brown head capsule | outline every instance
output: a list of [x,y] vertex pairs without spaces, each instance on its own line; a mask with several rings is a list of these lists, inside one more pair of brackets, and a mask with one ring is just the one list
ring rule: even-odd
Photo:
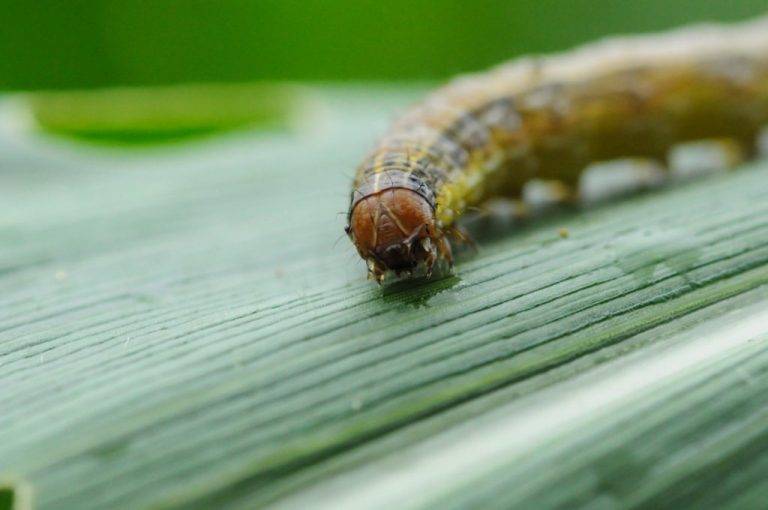
[[398,275],[405,273],[411,275],[423,262],[427,275],[430,274],[439,254],[443,255],[448,245],[437,227],[434,212],[428,201],[421,195],[411,190],[403,188],[389,188],[370,195],[355,204],[350,215],[347,231],[361,257],[366,261],[370,276],[380,284],[388,270]]

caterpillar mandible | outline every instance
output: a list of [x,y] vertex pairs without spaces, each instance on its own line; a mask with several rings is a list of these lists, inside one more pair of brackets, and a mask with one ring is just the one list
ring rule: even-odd
[[663,161],[670,148],[684,141],[721,137],[730,138],[752,152],[760,128],[768,122],[768,17],[732,26],[704,25],[658,34],[610,39],[561,54],[515,60],[483,73],[460,77],[432,94],[400,117],[358,168],[353,185],[346,230],[373,279],[380,283],[388,272],[411,275],[421,266],[429,277],[437,260],[453,263],[448,236],[457,235],[455,222],[468,208],[494,196],[519,197],[525,183],[533,179],[554,180],[574,189],[581,172],[590,163],[627,157],[642,157]]

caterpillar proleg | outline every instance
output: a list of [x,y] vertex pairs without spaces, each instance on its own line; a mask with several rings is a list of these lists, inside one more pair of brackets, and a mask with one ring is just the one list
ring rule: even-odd
[[349,208],[347,232],[367,266],[370,276],[381,283],[386,273],[409,274],[422,265],[428,275],[439,259],[452,263],[449,236],[456,235],[455,221],[471,207],[495,196],[519,197],[525,184],[535,179],[556,181],[573,190],[583,170],[592,163],[623,158],[646,158],[664,163],[671,148],[685,141],[725,138],[739,144],[748,155],[754,151],[758,132],[768,121],[768,18],[735,25],[702,25],[659,34],[609,39],[561,54],[519,59],[485,72],[461,77],[434,92],[399,118],[357,169]]

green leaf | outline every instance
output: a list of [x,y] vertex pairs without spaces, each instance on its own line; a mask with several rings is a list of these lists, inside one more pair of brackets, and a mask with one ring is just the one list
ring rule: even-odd
[[566,2],[511,3],[507,0],[482,0],[478,3],[444,0],[440,3],[393,0],[382,2],[346,0],[301,1],[224,1],[215,3],[166,0],[157,3],[132,0],[104,4],[103,0],[33,3],[22,0],[11,0],[5,4],[0,42],[0,90],[41,90],[129,85],[161,85],[189,82],[273,80],[405,80],[447,78],[457,73],[486,68],[517,55],[557,51],[612,34],[658,31],[696,22],[734,21],[765,13],[765,0],[741,0],[734,2],[675,0],[647,0],[619,5],[613,0],[573,0]]
[[[25,481],[38,508],[251,508],[269,503],[333,505],[337,500],[416,506],[524,505],[528,507],[670,505],[765,501],[767,339],[761,319],[768,296],[768,167],[760,161],[732,172],[590,208],[558,213],[507,230],[479,232],[480,253],[462,255],[452,277],[380,288],[366,280],[363,265],[343,235],[350,173],[395,112],[413,99],[417,92],[351,88],[326,91],[312,129],[281,133],[235,133],[197,144],[118,152],[4,133],[0,144],[0,474]],[[530,448],[511,440],[536,436]],[[484,438],[503,438],[496,445],[472,442]]]
[[38,127],[47,132],[96,142],[122,145],[161,143],[220,133],[225,131],[248,128],[273,128],[290,126],[300,111],[311,107],[307,92],[295,86],[262,83],[254,84],[207,84],[103,89],[91,91],[36,92],[25,97]]

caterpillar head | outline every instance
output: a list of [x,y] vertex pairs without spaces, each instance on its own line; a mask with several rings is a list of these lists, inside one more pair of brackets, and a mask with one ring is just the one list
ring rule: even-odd
[[450,258],[448,245],[437,226],[433,209],[425,198],[415,192],[405,188],[390,188],[368,196],[357,203],[351,212],[346,230],[361,257],[366,261],[370,277],[380,283],[384,280],[386,274],[391,272],[399,276],[406,274],[411,276],[422,264],[428,277],[438,257]]

